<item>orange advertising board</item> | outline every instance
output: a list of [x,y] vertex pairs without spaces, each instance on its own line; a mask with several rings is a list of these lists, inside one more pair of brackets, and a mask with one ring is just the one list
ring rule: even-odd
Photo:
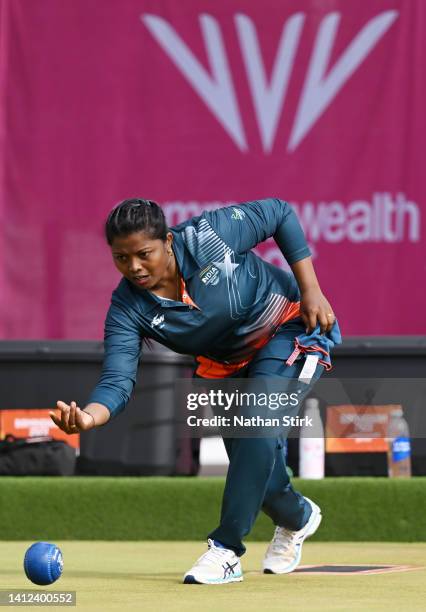
[[18,438],[28,438],[48,436],[57,440],[63,440],[73,447],[78,449],[80,445],[80,438],[79,434],[68,435],[55,425],[49,415],[50,409],[0,409],[0,439],[4,439],[6,435],[12,435]]
[[391,412],[396,408],[400,409],[401,405],[344,405],[328,406],[326,416],[326,452],[334,453],[355,452],[387,452],[386,432]]

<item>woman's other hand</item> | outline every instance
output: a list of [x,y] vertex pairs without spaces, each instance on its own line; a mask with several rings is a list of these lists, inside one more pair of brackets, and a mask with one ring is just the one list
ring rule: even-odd
[[322,334],[331,331],[336,318],[332,308],[328,301],[323,294],[321,290],[316,276],[311,257],[307,257],[291,265],[292,270],[294,274],[300,290],[300,311],[301,317],[306,327],[306,332],[311,333],[318,324]]
[[323,334],[329,332],[332,328],[335,321],[335,316],[331,306],[328,301],[319,288],[311,288],[301,292],[300,309],[301,317],[306,327],[307,333],[311,333],[319,323],[321,333]]

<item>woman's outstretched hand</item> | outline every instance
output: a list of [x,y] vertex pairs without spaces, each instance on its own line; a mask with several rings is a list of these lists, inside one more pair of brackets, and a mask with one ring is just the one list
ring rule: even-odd
[[87,431],[95,427],[95,419],[91,414],[80,409],[73,400],[69,405],[62,401],[57,401],[57,407],[59,414],[52,412],[49,413],[52,420],[59,428],[68,434],[78,433],[82,431]]
[[300,308],[300,315],[306,327],[307,333],[311,333],[319,323],[321,333],[323,334],[329,332],[332,328],[335,321],[335,316],[332,308],[327,300],[319,288],[306,289],[301,293]]

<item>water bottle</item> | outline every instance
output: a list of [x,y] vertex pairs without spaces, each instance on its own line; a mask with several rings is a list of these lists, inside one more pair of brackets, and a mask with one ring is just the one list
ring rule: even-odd
[[411,477],[411,448],[408,424],[403,415],[402,407],[392,410],[389,421],[387,431],[388,453],[388,477]]
[[320,414],[319,405],[319,400],[315,398],[310,398],[305,401],[305,406],[304,417],[312,420],[312,425],[307,421],[301,426],[299,444],[299,477],[309,479],[320,479],[324,478],[325,449],[324,434],[324,430]]

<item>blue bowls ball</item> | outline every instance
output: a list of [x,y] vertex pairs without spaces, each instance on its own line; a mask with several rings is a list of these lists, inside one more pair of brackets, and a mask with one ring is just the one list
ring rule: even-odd
[[56,545],[46,542],[36,542],[27,549],[24,559],[24,568],[27,578],[35,584],[40,585],[45,585],[52,584],[61,576],[63,567],[63,557],[61,551]]

